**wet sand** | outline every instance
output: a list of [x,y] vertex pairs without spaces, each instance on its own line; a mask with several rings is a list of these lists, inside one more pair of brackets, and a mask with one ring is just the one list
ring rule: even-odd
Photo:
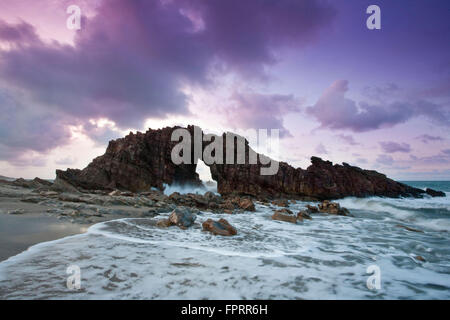
[[64,221],[60,221],[57,217],[49,216],[45,214],[32,213],[32,214],[11,215],[9,214],[0,214],[0,262],[5,260],[26,250],[31,246],[41,242],[54,240],[68,236],[85,232],[89,226],[76,224]]

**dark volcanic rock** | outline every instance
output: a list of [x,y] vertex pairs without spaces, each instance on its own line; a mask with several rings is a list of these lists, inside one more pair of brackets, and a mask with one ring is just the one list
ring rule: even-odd
[[177,207],[170,214],[168,219],[161,219],[156,222],[156,226],[162,228],[166,228],[172,226],[177,226],[182,229],[186,229],[193,225],[196,219],[196,214],[191,211],[187,208],[181,207]]
[[48,187],[52,186],[52,183],[46,180],[41,179],[37,177],[32,180],[26,180],[22,178],[17,179],[11,182],[10,184],[26,188],[35,188]]
[[247,198],[242,198],[244,199],[240,199],[239,203],[239,207],[245,211],[255,211],[255,207],[253,201],[251,199]]
[[319,211],[318,207],[317,206],[307,205],[306,207],[308,212],[311,213],[318,213]]
[[305,211],[299,211],[297,214],[297,218],[301,218],[300,217],[303,219],[305,219],[312,220],[311,216]]
[[186,208],[176,208],[170,215],[168,219],[170,223],[170,224],[175,225],[183,229],[185,229],[189,227],[194,223],[196,219],[196,215]]
[[237,233],[236,229],[226,220],[225,219],[221,219],[217,221],[213,221],[212,219],[209,219],[202,223],[203,230],[206,231],[213,233],[215,235],[229,236],[236,235]]
[[282,209],[276,210],[275,213],[279,213],[284,214],[293,215],[293,212],[291,210],[284,208]]
[[[222,196],[236,194],[253,196],[261,199],[269,197],[274,198],[331,199],[353,196],[359,197],[372,196],[398,197],[403,196],[420,197],[426,192],[395,181],[376,171],[366,170],[346,164],[339,165],[314,157],[310,158],[312,163],[307,169],[295,168],[284,162],[277,162],[280,168],[275,175],[261,175],[260,169],[271,165],[263,165],[260,160],[263,155],[256,154],[244,138],[229,133],[214,137],[206,142],[202,142],[202,151],[217,139],[232,137],[234,146],[234,159],[237,159],[238,144],[242,145],[245,151],[244,164],[207,164],[210,168],[212,177],[217,183],[218,191]],[[142,133],[130,134],[123,138],[111,141],[104,155],[96,158],[84,170],[70,169],[65,171],[57,170],[57,179],[64,180],[80,190],[110,190],[121,189],[136,192],[149,190],[153,187],[163,190],[165,184],[188,184],[201,185],[196,170],[196,160],[202,160],[202,155],[194,153],[194,143],[195,139],[191,138],[191,164],[175,165],[171,159],[171,151],[178,141],[171,141],[172,132],[179,127],[167,127],[162,129],[152,130]],[[223,163],[226,163],[227,143],[223,142]],[[249,154],[256,155],[258,161],[254,165],[249,162]],[[187,127],[192,136],[196,129],[192,126]],[[201,129],[197,128],[202,138],[203,136]]]
[[[290,214],[286,214],[278,212],[276,212],[272,215],[272,219],[275,220],[277,220],[286,222],[295,223],[293,224],[297,223],[297,217],[294,215]],[[301,218],[300,220],[302,220]]]
[[278,200],[273,200],[271,203],[274,205],[282,207],[288,207],[289,205],[289,201],[284,199],[276,199]]
[[318,206],[320,212],[332,214],[347,216],[349,212],[348,211],[346,208],[340,207],[339,203],[331,202],[327,200],[325,200]]
[[427,188],[425,191],[427,194],[433,197],[444,197],[446,196],[444,192],[440,191],[432,190],[434,189]]
[[[201,185],[196,169],[196,164],[187,164],[175,165],[171,160],[171,151],[178,142],[171,141],[172,132],[179,127],[168,127],[158,130],[149,130],[145,133],[131,133],[123,138],[110,141],[105,155],[95,158],[84,170],[70,169],[64,171],[56,170],[57,177],[66,181],[77,187],[88,190],[97,189],[122,189],[135,192],[140,191],[146,191],[153,187],[163,190],[163,183],[171,184],[175,183]],[[194,127],[189,127],[192,132]]]

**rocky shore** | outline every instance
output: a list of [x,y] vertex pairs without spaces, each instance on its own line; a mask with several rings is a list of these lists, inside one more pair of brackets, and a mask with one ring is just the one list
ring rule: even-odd
[[[294,213],[288,209],[289,205],[296,203],[296,200],[280,199],[262,201],[248,196],[239,196],[233,195],[221,196],[212,192],[201,194],[186,193],[182,194],[175,192],[170,195],[165,195],[161,190],[154,190],[136,193],[116,190],[109,192],[102,190],[87,191],[81,192],[70,187],[62,191],[62,185],[37,178],[33,180],[18,179],[13,181],[0,180],[0,214],[19,215],[29,213],[44,213],[62,220],[79,224],[92,224],[104,221],[122,218],[157,218],[160,213],[171,213],[168,219],[157,219],[156,226],[162,228],[171,227],[188,228],[194,224],[196,215],[206,211],[226,215],[250,213],[255,212],[255,204],[261,204],[272,208],[274,212],[272,219],[291,222],[301,221],[305,219],[311,219],[311,214],[320,213],[343,215],[348,215],[348,211],[336,203],[327,201],[319,202],[317,206],[307,205],[303,211]],[[203,229],[217,235],[235,235],[238,231],[224,219],[216,221],[209,221],[203,224]]]
[[[217,183],[217,190],[222,196],[245,195],[264,200],[268,198],[278,198],[324,200],[337,199],[350,196],[359,197],[375,196],[390,197],[422,197],[426,194],[433,196],[446,196],[442,192],[431,190],[423,190],[400,183],[388,178],[384,174],[371,170],[366,170],[344,163],[340,165],[315,157],[311,157],[311,164],[307,169],[295,168],[284,162],[278,162],[255,152],[244,138],[231,133],[225,133],[221,136],[215,136],[203,142],[204,133],[199,127],[189,126],[187,128],[171,127],[155,130],[150,129],[144,133],[131,133],[123,138],[110,141],[105,154],[96,158],[83,170],[77,169],[57,170],[55,185],[60,186],[62,190],[99,190],[110,192],[116,189],[138,192],[144,192],[154,188],[161,190],[167,185],[179,184],[202,185],[196,170],[196,163],[203,160],[204,151],[215,141],[228,141],[222,144],[222,160],[211,164],[205,163],[210,169],[212,177]],[[180,142],[171,140],[172,134],[176,129],[185,129],[192,137],[199,136],[200,150],[195,151],[194,141],[192,141],[191,154],[186,156],[191,159],[190,164],[175,164],[171,158],[172,149]],[[228,150],[235,160],[240,146],[244,147],[245,153],[242,164],[225,164]],[[261,159],[269,160],[271,164],[276,162],[278,169],[274,175],[261,175],[261,168],[269,166],[261,163]],[[250,161],[250,154],[256,155],[257,163]]]

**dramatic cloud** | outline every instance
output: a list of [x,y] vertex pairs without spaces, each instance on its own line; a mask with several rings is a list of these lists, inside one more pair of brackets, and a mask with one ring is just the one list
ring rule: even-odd
[[315,39],[320,26],[327,25],[335,15],[334,9],[320,1],[274,0],[235,0],[219,1],[187,0],[185,8],[186,15],[192,18],[201,30],[204,26],[204,33],[210,47],[215,48],[216,55],[228,66],[251,75],[255,73],[261,73],[264,64],[273,64],[276,60],[275,49],[289,45],[302,45]]
[[283,125],[283,116],[290,113],[296,112],[300,112],[300,101],[290,95],[274,95],[254,93],[248,93],[244,94],[235,92],[230,99],[232,101],[231,105],[224,107],[222,110],[225,114],[229,125],[238,129],[280,129],[280,138],[292,136],[289,132]]
[[7,43],[11,45],[18,44],[31,44],[39,42],[39,38],[36,33],[34,28],[30,25],[24,22],[17,25],[10,25],[0,20],[0,42]]
[[[109,0],[101,2],[92,18],[85,18],[82,30],[78,31],[72,46],[40,39],[34,26],[25,22],[15,25],[0,21],[0,83],[2,90],[19,89],[27,95],[27,100],[23,102],[20,95],[12,99],[23,105],[12,110],[14,103],[1,104],[3,114],[8,113],[7,119],[2,118],[2,126],[0,130],[0,143],[12,148],[27,148],[44,151],[65,143],[67,136],[66,125],[83,125],[85,132],[95,139],[102,141],[114,135],[114,131],[89,127],[89,120],[103,118],[114,122],[118,129],[140,128],[147,118],[164,118],[171,115],[188,115],[188,96],[182,88],[200,86],[214,91],[214,78],[229,73],[255,77],[263,75],[267,66],[275,64],[278,50],[289,47],[299,47],[314,40],[319,30],[331,20],[335,13],[328,4],[318,1],[279,0],[275,1],[253,0],[241,1],[235,0],[217,1],[184,0],[178,1]],[[262,116],[253,122],[259,125],[283,128],[279,116],[270,122],[269,116]],[[24,111],[39,104],[39,111]],[[249,110],[255,111],[255,107],[250,105]],[[267,105],[262,105],[261,110],[267,109]],[[250,125],[248,119],[241,122]]]
[[424,116],[442,125],[450,125],[450,117],[448,108],[438,104],[423,100],[411,100],[397,101],[381,104],[373,104],[362,101],[357,104],[355,101],[345,97],[348,90],[348,81],[344,80],[338,80],[326,89],[315,105],[306,109],[307,113],[315,117],[320,123],[322,128],[337,129],[347,129],[356,132],[363,132],[387,127],[391,127],[397,124],[405,122],[413,117]]
[[424,143],[432,142],[437,141],[443,141],[444,139],[442,137],[438,136],[433,136],[426,134],[424,134],[417,137],[415,138],[420,140]]
[[[0,88],[0,146],[1,150],[0,154],[2,159],[16,159],[29,149],[38,152],[45,152],[68,142],[71,136],[69,128],[67,127],[63,116],[55,112],[53,113],[47,112],[38,105],[33,105],[29,103],[24,104],[14,96]],[[23,96],[22,100],[27,100]]]
[[120,131],[116,128],[114,124],[108,121],[102,124],[101,121],[96,122],[92,121],[89,121],[82,126],[82,133],[88,136],[95,142],[99,145],[107,144],[111,140],[123,137],[124,133]]
[[389,153],[401,152],[408,153],[411,151],[411,147],[410,145],[406,143],[386,142],[380,142],[380,146],[381,146],[384,152]]

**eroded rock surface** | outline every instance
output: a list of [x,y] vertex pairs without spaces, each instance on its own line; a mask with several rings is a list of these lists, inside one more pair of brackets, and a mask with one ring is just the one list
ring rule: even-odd
[[215,235],[230,236],[235,235],[237,234],[237,230],[225,219],[220,219],[217,221],[211,220],[213,219],[209,219],[202,223],[203,230],[206,231],[210,232]]
[[347,216],[349,213],[348,209],[341,207],[339,203],[333,202],[331,202],[327,200],[324,201],[318,205],[319,211],[325,213],[338,215]]
[[196,215],[193,213],[187,208],[180,207],[182,208],[176,208],[170,215],[168,219],[170,223],[170,224],[175,225],[183,229],[185,229],[193,225],[196,219]]
[[[278,162],[279,168],[275,175],[261,175],[261,168],[271,166],[262,164],[260,160],[263,155],[256,154],[250,147],[245,139],[231,134],[235,153],[229,152],[237,159],[238,144],[245,148],[244,164],[209,164],[212,177],[217,183],[218,192],[222,195],[248,195],[260,198],[299,198],[313,200],[335,199],[350,196],[362,197],[367,196],[378,196],[393,197],[408,196],[419,197],[425,194],[423,190],[411,187],[388,178],[383,174],[370,170],[366,170],[344,163],[340,165],[315,157],[311,158],[311,165],[305,170],[301,168],[295,168],[284,162]],[[187,130],[191,133],[191,164],[174,165],[171,158],[172,149],[180,141],[171,141],[172,132],[181,127],[168,127],[143,133],[131,133],[123,138],[111,141],[104,155],[96,158],[83,170],[69,169],[65,171],[57,170],[57,179],[54,184],[60,184],[60,180],[68,183],[77,189],[96,190],[110,190],[121,189],[136,192],[149,190],[153,188],[163,189],[165,184],[188,184],[201,185],[196,169],[196,161],[202,161],[202,153],[195,152],[194,143],[195,139],[193,126],[188,126]],[[213,142],[226,139],[230,133],[216,136],[205,142],[201,142],[201,152]],[[226,163],[227,145],[224,141],[222,163]],[[258,160],[255,164],[250,163],[249,157],[251,153],[256,155]],[[430,196],[441,196],[442,194],[436,191],[429,191]],[[200,128],[200,142],[204,135]]]
[[295,223],[293,224],[297,223],[297,218],[296,216],[292,214],[284,213],[277,211],[272,215],[272,219],[286,222]]

